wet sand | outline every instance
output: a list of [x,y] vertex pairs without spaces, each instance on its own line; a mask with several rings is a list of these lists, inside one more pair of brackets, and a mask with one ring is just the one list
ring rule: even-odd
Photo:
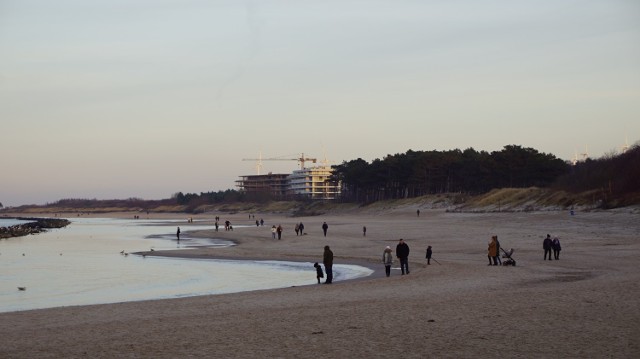
[[[363,264],[376,268],[376,275],[361,280],[222,295],[39,310],[0,314],[0,358],[66,357],[145,357],[162,358],[191,357],[247,358],[376,357],[490,357],[501,356],[534,358],[597,357],[629,358],[640,356],[640,271],[640,215],[621,211],[568,214],[564,212],[507,213],[450,213],[422,208],[419,218],[414,207],[395,209],[295,218],[255,213],[256,219],[265,218],[265,227],[257,227],[247,214],[219,215],[235,224],[254,224],[231,232],[200,231],[188,234],[234,240],[238,245],[228,248],[204,248],[180,252],[179,256],[315,261],[321,262],[324,244],[332,247],[336,263]],[[411,247],[409,275],[401,276],[396,262],[390,278],[383,276],[382,251],[387,244],[394,249],[400,237]],[[495,233],[504,249],[515,248],[516,267],[487,266],[487,241]],[[560,238],[563,247],[559,261],[543,261],[542,241],[547,233]],[[281,241],[271,239],[270,226],[281,224],[286,230]],[[296,237],[292,227],[302,220],[307,234]],[[432,265],[427,265],[424,257],[427,245],[434,247]],[[321,222],[329,223],[328,237],[322,237]],[[190,231],[187,221],[180,226],[184,234]],[[215,214],[193,218],[210,220]],[[367,236],[362,236],[362,226],[367,226]],[[170,251],[163,255],[179,255]]]

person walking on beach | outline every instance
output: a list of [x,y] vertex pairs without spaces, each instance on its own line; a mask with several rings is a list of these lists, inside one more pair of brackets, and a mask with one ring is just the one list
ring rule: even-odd
[[426,254],[427,264],[430,265],[430,260],[432,256],[432,247],[430,246],[428,246],[426,252]]
[[363,236],[366,236],[366,232],[367,230],[366,226],[363,226]]
[[322,226],[323,231],[324,235],[324,237],[326,237],[328,228],[328,225],[325,221]]
[[420,215],[420,211],[418,208],[416,212],[417,213],[417,217],[421,216]]
[[498,235],[494,236],[496,243],[496,255],[495,259],[497,260],[498,265],[502,265],[502,264],[500,256],[500,243],[497,236]]
[[276,235],[277,229],[275,225],[272,225],[271,231],[272,233],[272,239],[275,239],[276,237]]
[[548,260],[552,260],[551,253],[552,255],[551,249],[552,251],[552,240],[549,234],[546,235],[548,236],[544,239],[543,243],[544,255],[544,259],[542,260],[547,260],[547,254],[548,256]]
[[555,260],[559,260],[559,256],[561,249],[561,247],[559,239],[556,237],[555,236],[552,242],[552,248]]
[[294,229],[297,237],[299,234],[299,224],[296,224]]
[[333,261],[333,253],[328,245],[327,244],[324,248],[323,259],[323,263],[325,267],[326,276],[326,280],[323,284],[330,284],[332,283],[333,275],[332,269]]
[[408,258],[410,250],[408,245],[405,243],[403,239],[399,239],[399,242],[396,247],[396,257],[399,258],[400,262],[401,269],[402,275],[407,274],[409,274]]
[[497,236],[492,236],[491,240],[489,241],[488,248],[488,253],[489,265],[497,265],[496,254],[497,256],[497,245],[496,240],[497,242]]
[[316,262],[314,264],[315,269],[316,267],[317,281],[319,285],[321,282],[321,278],[325,277],[321,266]]
[[278,238],[279,241],[281,238],[282,233],[283,231],[283,227],[279,224],[276,230]]
[[180,239],[180,227],[177,227],[177,233],[176,231],[177,241],[181,240]]
[[299,225],[299,229],[300,235],[303,235],[304,226],[302,222],[300,222]]
[[383,252],[382,260],[385,267],[385,272],[387,277],[391,276],[390,275],[390,272],[391,266],[393,262],[393,257],[391,248],[388,245]]

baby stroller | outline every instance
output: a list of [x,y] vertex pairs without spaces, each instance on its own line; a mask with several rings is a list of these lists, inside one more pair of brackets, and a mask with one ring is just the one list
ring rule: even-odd
[[516,265],[516,261],[512,258],[512,255],[514,251],[514,250],[512,247],[509,251],[505,251],[503,248],[499,248],[501,249],[503,253],[502,258],[507,258],[502,263],[503,266],[514,266]]

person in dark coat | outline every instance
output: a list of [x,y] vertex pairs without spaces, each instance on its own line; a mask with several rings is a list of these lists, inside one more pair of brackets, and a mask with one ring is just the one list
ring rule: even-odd
[[428,246],[426,252],[426,254],[427,264],[430,265],[430,260],[432,256],[432,247],[430,246]]
[[180,227],[177,227],[177,231],[176,233],[177,239],[179,242],[180,238],[180,234],[181,230],[180,232]]
[[544,255],[544,260],[547,260],[547,253],[548,255],[548,260],[552,260],[551,253],[552,255],[551,249],[552,251],[552,240],[549,234],[546,235],[548,236],[544,239],[543,243]]
[[333,275],[332,269],[333,261],[333,253],[328,245],[324,246],[323,263],[325,267],[326,277],[325,284],[330,284],[332,283]]
[[400,239],[398,244],[396,247],[396,255],[398,259],[399,257],[402,275],[407,274],[409,274],[408,258],[410,250],[408,245],[405,243],[403,239]]
[[314,266],[316,269],[317,279],[319,285],[321,282],[321,278],[325,277],[321,266],[316,262],[315,264],[314,262]]
[[552,248],[555,260],[559,260],[559,254],[561,250],[561,247],[559,239],[556,237],[555,237],[552,242]]
[[322,226],[323,232],[324,232],[324,236],[326,237],[328,228],[328,225],[325,221]]

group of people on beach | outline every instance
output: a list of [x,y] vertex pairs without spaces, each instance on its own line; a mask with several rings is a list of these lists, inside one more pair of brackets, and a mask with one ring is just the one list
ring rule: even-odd
[[551,238],[550,234],[547,234],[546,238],[543,240],[544,260],[548,260],[552,260],[551,255],[553,251],[554,260],[559,260],[559,257],[561,249],[560,241],[557,237]]
[[[401,275],[409,274],[408,258],[410,251],[408,244],[401,238],[396,246],[396,257],[400,260]],[[384,249],[382,257],[382,261],[385,267],[385,273],[388,278],[390,275],[391,266],[393,263],[393,259],[392,250],[390,246],[388,246]],[[430,254],[427,255],[430,261]],[[429,245],[429,252],[431,248]]]
[[[326,273],[326,279],[324,284],[331,284],[333,280],[333,269],[332,271],[333,263],[333,253],[328,245],[324,246],[323,260],[323,264],[325,268],[324,270]],[[317,262],[313,264],[316,269],[316,273],[318,284],[322,283],[321,282],[321,278],[324,278],[323,268]]]

